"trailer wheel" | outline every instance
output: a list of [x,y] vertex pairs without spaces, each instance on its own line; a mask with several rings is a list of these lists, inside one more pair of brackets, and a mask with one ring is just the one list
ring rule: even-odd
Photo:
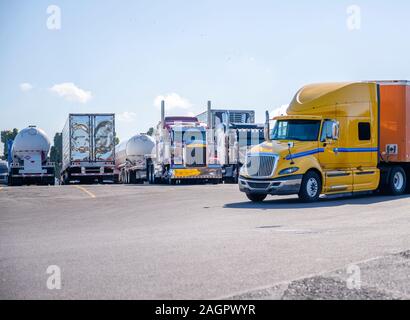
[[64,175],[63,179],[62,180],[62,184],[64,185],[68,185],[70,184],[70,180],[68,176]]
[[23,179],[19,177],[15,178],[17,177],[13,177],[12,180],[12,184],[10,185],[15,186],[22,186],[23,184]]
[[136,176],[136,172],[134,171],[130,171],[129,178],[130,176],[129,181],[129,183],[132,184],[136,184],[137,182]]
[[131,172],[130,171],[126,171],[126,184],[131,184]]
[[151,162],[148,166],[148,180],[149,184],[155,184],[156,180],[155,182],[154,166]]
[[147,169],[147,179],[149,184],[153,184],[152,179],[152,173],[151,164],[148,164]]
[[8,186],[13,186],[13,179],[11,175],[9,175],[8,178]]
[[387,186],[387,192],[392,195],[400,195],[404,193],[406,189],[407,183],[406,173],[405,172],[402,167],[398,166],[396,166],[391,169]]
[[246,193],[246,195],[250,201],[255,202],[262,202],[266,199],[267,195],[265,194],[258,194]]
[[314,202],[318,200],[321,193],[322,187],[322,183],[320,177],[316,172],[312,171],[308,171],[303,177],[299,195],[300,200],[304,202]]

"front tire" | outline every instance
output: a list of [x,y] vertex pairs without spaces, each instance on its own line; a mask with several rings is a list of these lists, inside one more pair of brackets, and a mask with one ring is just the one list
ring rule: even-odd
[[256,194],[248,193],[246,194],[248,198],[250,201],[258,203],[258,202],[262,202],[266,199],[267,195],[265,194]]
[[321,193],[322,188],[322,184],[320,176],[315,172],[313,171],[308,171],[303,177],[301,187],[299,193],[299,197],[302,202],[314,202],[318,200]]

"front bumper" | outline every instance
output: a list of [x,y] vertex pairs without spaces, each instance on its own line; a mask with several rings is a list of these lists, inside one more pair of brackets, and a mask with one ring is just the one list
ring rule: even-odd
[[193,168],[195,167],[189,168],[175,168],[175,167],[170,170],[171,178],[180,180],[187,179],[222,179],[222,172],[221,167],[203,167]]
[[279,178],[258,180],[259,179],[246,178],[242,176],[239,177],[239,187],[240,191],[247,193],[258,194],[283,195],[287,195],[298,194],[301,186],[303,175],[293,175]]

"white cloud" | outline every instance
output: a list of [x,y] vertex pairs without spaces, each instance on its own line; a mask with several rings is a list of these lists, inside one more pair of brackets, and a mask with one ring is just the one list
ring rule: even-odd
[[137,114],[133,112],[130,112],[126,111],[121,113],[120,113],[116,115],[116,119],[121,122],[130,123],[135,121],[136,119]]
[[73,83],[60,83],[62,84],[57,84],[50,88],[50,92],[51,91],[64,98],[69,101],[79,102],[84,104],[88,102],[92,97],[92,93],[90,91],[86,91],[78,87]]
[[154,100],[154,105],[159,109],[161,105],[161,101],[164,100],[165,102],[165,106],[166,110],[176,109],[177,108],[184,109],[188,109],[192,107],[192,105],[188,99],[182,97],[176,93],[170,93],[166,95],[161,95],[157,96]]
[[289,106],[290,105],[282,105],[281,107],[277,108],[270,112],[270,117],[272,118],[277,116],[286,115],[287,115],[287,110]]
[[27,92],[33,89],[33,86],[29,83],[21,83],[19,86],[21,91],[23,92]]

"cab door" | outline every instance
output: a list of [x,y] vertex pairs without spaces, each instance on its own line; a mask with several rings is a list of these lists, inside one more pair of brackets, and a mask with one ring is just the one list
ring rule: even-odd
[[349,153],[353,167],[354,181],[354,192],[374,190],[377,189],[379,183],[380,175],[379,169],[377,168],[378,150],[377,143],[378,145],[376,128],[372,128],[370,120],[364,119],[356,119],[352,121],[351,127],[352,137],[351,141],[355,147],[353,152]]
[[346,133],[343,129],[341,130],[335,128],[344,128],[343,122],[341,126],[339,121],[329,119],[323,121],[319,145],[320,150],[319,157],[320,164],[324,172],[324,193],[337,193],[352,192],[353,188],[353,173],[349,165],[345,162],[337,151],[342,140],[346,139]]

